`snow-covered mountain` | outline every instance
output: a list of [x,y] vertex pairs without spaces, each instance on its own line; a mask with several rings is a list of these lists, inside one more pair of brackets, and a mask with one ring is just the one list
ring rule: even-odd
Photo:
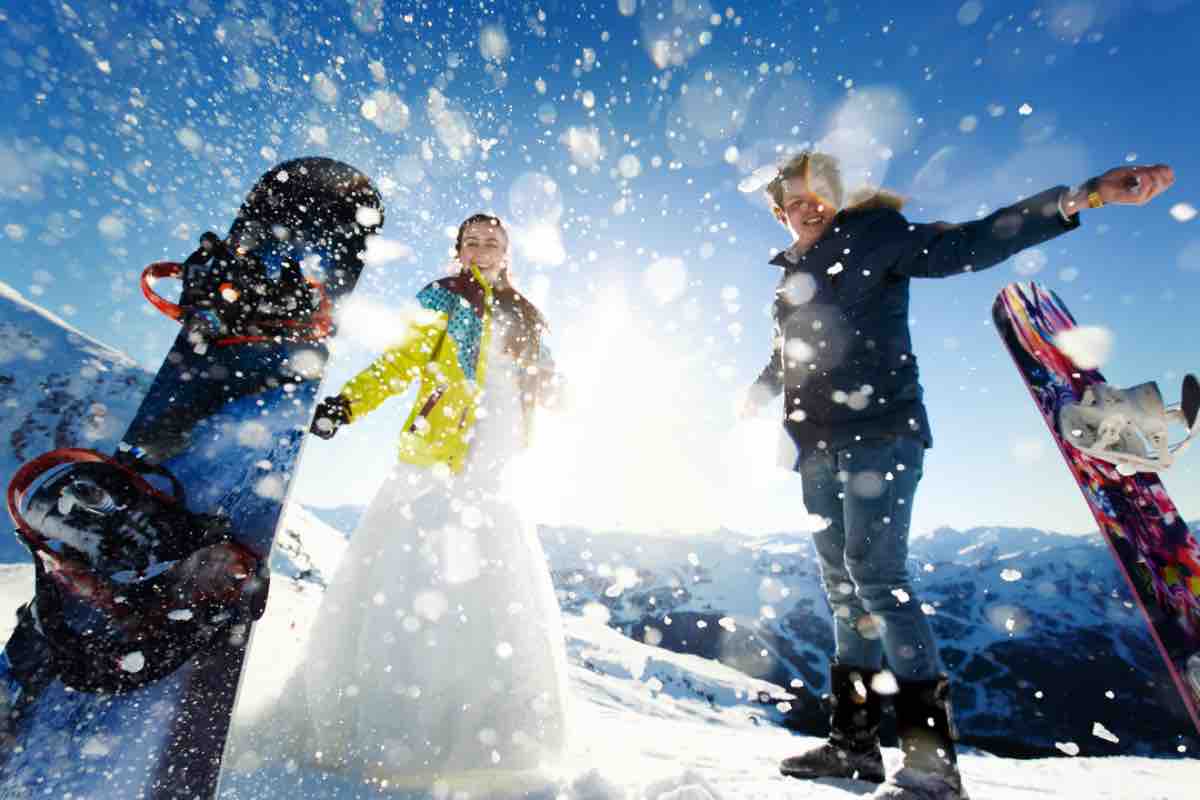
[[152,375],[125,354],[95,340],[48,311],[25,299],[9,285],[0,282],[0,433],[6,446],[0,454],[0,468],[7,472],[13,465],[53,447],[68,446],[109,447],[116,442],[148,387]]
[[[994,528],[961,532],[947,529],[913,542],[914,573],[957,684],[954,698],[966,740],[993,752],[1111,754],[1193,755],[1200,749],[1109,555],[1098,538],[1069,537],[1035,530]],[[826,687],[825,670],[832,647],[831,627],[808,535],[751,538],[728,530],[688,537],[548,528],[541,533],[570,631],[587,629],[568,642],[575,676],[629,682],[642,696],[674,698],[760,725],[783,724],[812,734],[824,731],[824,714],[816,698]],[[54,447],[70,445],[112,449],[148,385],[149,375],[129,358],[91,339],[0,284],[0,476],[5,482],[22,461]],[[290,505],[272,559],[276,577],[271,601],[285,614],[315,607],[362,508],[313,509]],[[28,597],[32,579],[27,552],[10,537],[0,537],[0,635],[6,635],[13,607]],[[599,629],[623,633],[628,646],[614,646]],[[293,667],[286,659],[274,659],[276,671]],[[784,686],[796,697],[786,704]]]
[[[918,595],[930,617],[954,681],[956,713],[967,740],[994,751],[1017,755],[1053,752],[1057,743],[1075,742],[1083,753],[1170,753],[1185,740],[1194,749],[1198,743],[1155,649],[1102,542],[1027,530],[985,529],[963,532],[944,530],[913,543],[911,557]],[[719,659],[752,675],[789,687],[799,696],[788,722],[801,730],[819,730],[824,723],[816,696],[826,688],[825,668],[833,648],[831,623],[809,537],[784,535],[752,540],[727,532],[684,540],[554,531],[543,537],[567,607],[596,601],[611,610],[613,624],[635,638],[658,642],[664,647]],[[1117,742],[1092,735],[1096,722],[1119,738]]]
[[[0,475],[6,481],[24,461],[55,448],[69,446],[111,451],[131,420],[152,376],[126,355],[91,338],[48,311],[22,297],[16,290],[0,281]],[[0,537],[0,560],[8,562],[26,552],[10,536]]]

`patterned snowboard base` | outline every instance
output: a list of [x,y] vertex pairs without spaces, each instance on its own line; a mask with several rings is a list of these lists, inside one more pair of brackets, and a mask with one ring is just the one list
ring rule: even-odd
[[993,320],[1099,526],[1140,609],[1193,724],[1200,732],[1200,542],[1184,521],[1155,473],[1119,474],[1116,467],[1080,452],[1059,435],[1058,414],[1065,405],[1076,402],[1087,386],[1105,381],[1099,371],[1079,369],[1057,344],[1061,333],[1077,326],[1073,317],[1056,294],[1038,284],[1011,284],[1000,292],[993,307]]

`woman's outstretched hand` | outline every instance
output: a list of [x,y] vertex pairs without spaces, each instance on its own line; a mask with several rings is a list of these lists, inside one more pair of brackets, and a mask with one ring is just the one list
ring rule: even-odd
[[336,433],[340,426],[349,422],[351,418],[349,400],[339,395],[327,397],[319,403],[316,409],[313,421],[310,427],[310,432],[324,439],[331,439]]

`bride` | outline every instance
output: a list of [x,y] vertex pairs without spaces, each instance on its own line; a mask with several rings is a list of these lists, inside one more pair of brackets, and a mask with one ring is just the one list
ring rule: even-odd
[[455,243],[460,273],[427,285],[418,295],[421,312],[400,341],[318,407],[312,430],[326,439],[418,380],[421,386],[399,442],[399,461],[366,511],[321,605],[301,667],[308,722],[302,759],[321,768],[391,786],[502,787],[553,763],[564,751],[565,658],[558,606],[537,532],[505,493],[506,467],[526,443],[535,404],[551,404],[557,381],[542,337],[546,326],[540,312],[508,283],[508,236],[499,218],[476,214],[462,223]]

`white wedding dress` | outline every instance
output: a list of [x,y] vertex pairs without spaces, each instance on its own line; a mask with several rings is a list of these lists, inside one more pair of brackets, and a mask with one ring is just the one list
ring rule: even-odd
[[275,708],[273,714],[292,721],[292,763],[365,779],[386,787],[462,786],[474,797],[552,766],[565,750],[566,661],[559,609],[544,554],[534,528],[505,493],[505,471],[522,446],[523,421],[515,362],[497,349],[490,354],[485,390],[466,465],[459,475],[401,463],[389,475],[362,518],[324,598],[309,639],[308,650],[280,703],[306,703],[303,709]]

